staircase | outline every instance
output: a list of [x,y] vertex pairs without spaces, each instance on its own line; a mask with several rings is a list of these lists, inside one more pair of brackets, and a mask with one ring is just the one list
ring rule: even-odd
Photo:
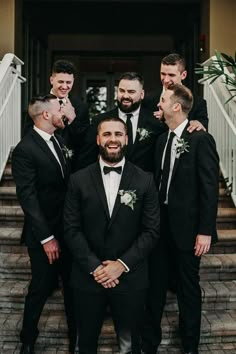
[[[236,209],[229,196],[225,194],[224,182],[219,183],[220,192],[217,223],[219,242],[211,248],[211,253],[202,257],[201,266],[201,282],[203,301],[200,353],[236,353]],[[17,201],[14,182],[11,173],[10,161],[7,163],[0,186],[0,353],[19,353],[19,335],[22,320],[24,301],[30,277],[29,259],[26,248],[19,243],[23,219],[23,213]],[[47,302],[40,320],[39,327],[40,333],[36,345],[36,353],[67,354],[68,342],[66,336],[66,324],[63,309],[62,295],[59,289]],[[169,294],[162,325],[163,329],[163,341],[159,353],[180,353],[180,344],[177,331],[177,306],[174,294]],[[99,354],[107,354],[118,353],[115,340],[115,336],[111,320],[108,317],[105,321],[100,339]]]

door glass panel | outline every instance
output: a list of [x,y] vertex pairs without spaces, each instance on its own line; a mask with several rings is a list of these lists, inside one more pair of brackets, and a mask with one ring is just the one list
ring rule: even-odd
[[86,95],[87,101],[89,108],[90,117],[92,117],[98,114],[105,112],[107,109],[107,85],[106,80],[94,79],[89,79],[87,80],[86,81]]

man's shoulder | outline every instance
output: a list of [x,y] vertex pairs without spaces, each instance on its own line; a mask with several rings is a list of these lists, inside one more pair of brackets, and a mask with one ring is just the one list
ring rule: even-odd
[[126,161],[125,166],[125,168],[131,169],[129,170],[132,171],[134,175],[136,180],[140,178],[142,179],[146,179],[150,180],[153,176],[152,172],[146,171],[145,171],[138,166],[129,161]]
[[215,147],[215,140],[213,136],[208,132],[202,130],[198,131],[196,130],[191,133],[188,134],[188,136],[187,140],[192,143],[201,144],[214,144]]
[[88,178],[86,177],[98,168],[98,162],[93,162],[95,163],[90,164],[87,166],[78,170],[78,171],[72,173],[71,176],[72,179],[84,178]]

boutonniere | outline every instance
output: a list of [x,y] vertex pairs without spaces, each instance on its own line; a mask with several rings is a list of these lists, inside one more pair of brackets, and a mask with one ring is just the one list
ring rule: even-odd
[[121,196],[120,199],[121,203],[127,205],[125,206],[129,206],[133,211],[134,209],[134,205],[138,199],[135,192],[137,191],[135,190],[126,190],[128,191],[123,190],[119,190],[118,194]]
[[137,132],[139,135],[139,141],[145,140],[145,139],[149,138],[152,132],[147,130],[148,129],[143,128],[139,128],[138,127]]
[[176,158],[179,158],[181,154],[183,154],[185,152],[189,152],[189,150],[188,150],[190,146],[187,141],[186,141],[182,138],[177,138],[177,142],[175,146],[176,152]]
[[62,150],[66,159],[71,159],[73,155],[73,150],[68,148],[66,145],[63,145],[62,148]]

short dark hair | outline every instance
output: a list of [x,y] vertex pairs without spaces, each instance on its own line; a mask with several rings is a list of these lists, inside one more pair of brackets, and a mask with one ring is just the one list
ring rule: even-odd
[[186,62],[184,58],[184,57],[177,53],[172,53],[166,56],[162,59],[161,64],[166,65],[179,65],[181,68],[181,72],[183,72],[186,68]]
[[182,110],[184,113],[188,114],[190,111],[192,107],[193,103],[193,96],[191,90],[185,86],[180,84],[172,84],[168,86],[168,90],[169,90],[173,91],[173,95],[171,96],[171,100],[180,104],[181,104]]
[[102,124],[102,123],[107,122],[118,122],[122,123],[125,129],[126,135],[127,133],[127,126],[125,122],[121,119],[117,117],[105,117],[107,118],[103,118],[99,123],[97,127],[97,132],[99,132],[100,128]]
[[76,75],[76,69],[75,65],[71,62],[66,60],[59,60],[55,61],[52,67],[52,73],[64,73]]
[[144,84],[144,79],[142,75],[140,73],[136,72],[126,72],[122,74],[119,79],[119,83],[122,80],[135,80],[139,81],[143,88]]
[[43,96],[41,95],[32,97],[29,102],[29,105],[32,105],[36,103],[37,102],[44,102],[42,103],[48,102],[54,99],[56,99],[58,98],[54,95],[52,94],[48,94]]

